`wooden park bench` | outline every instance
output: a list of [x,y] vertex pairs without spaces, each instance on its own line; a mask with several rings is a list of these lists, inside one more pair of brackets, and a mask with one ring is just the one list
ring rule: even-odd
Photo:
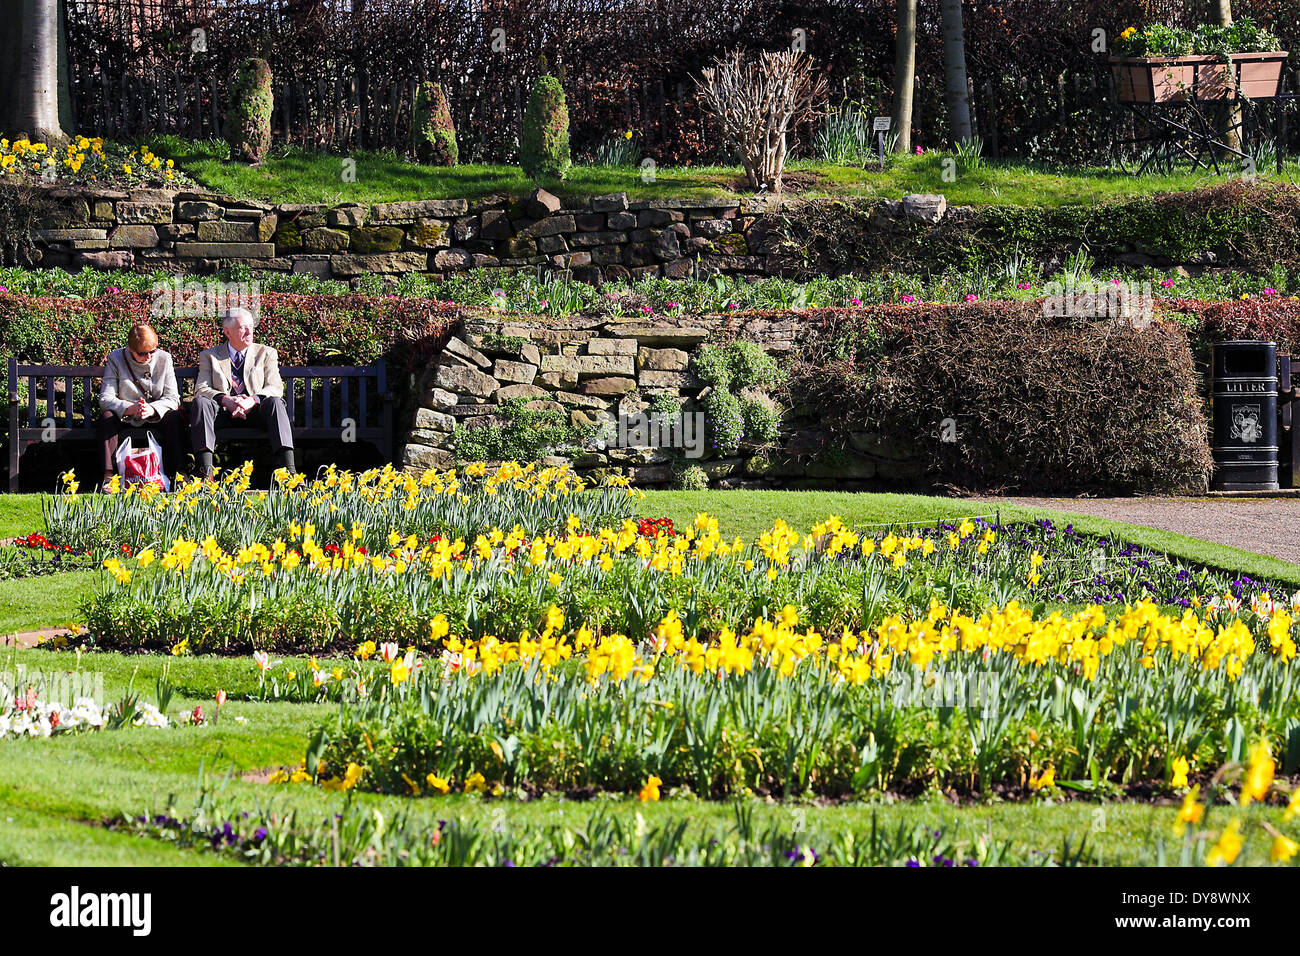
[[[374,445],[386,462],[393,459],[393,396],[387,381],[386,363],[382,359],[372,366],[312,366],[280,368],[287,410],[293,426],[295,441],[338,441],[344,437],[344,421],[351,418],[350,439]],[[91,442],[97,440],[99,381],[104,373],[104,366],[66,366],[21,364],[12,357],[7,362],[9,478],[9,491],[17,491],[22,453],[31,445],[42,441]],[[175,372],[183,404],[192,402],[198,367],[176,367]],[[218,441],[264,439],[265,431],[249,427],[218,428]],[[26,383],[25,398],[19,385]]]

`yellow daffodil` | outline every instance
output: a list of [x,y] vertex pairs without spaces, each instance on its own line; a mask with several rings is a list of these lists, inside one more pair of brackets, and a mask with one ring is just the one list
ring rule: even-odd
[[646,783],[640,790],[638,794],[638,799],[642,802],[658,802],[660,798],[660,788],[663,781],[657,776],[653,775],[648,778]]
[[1240,833],[1240,820],[1233,820],[1220,836],[1217,842],[1211,847],[1206,856],[1206,864],[1210,866],[1230,865],[1235,861],[1241,850],[1243,843]]
[[1180,756],[1172,762],[1172,774],[1170,782],[1170,786],[1176,788],[1187,786],[1189,765],[1185,757]]
[[1270,848],[1270,861],[1275,862],[1288,862],[1300,849],[1300,843],[1290,839],[1283,835],[1279,834],[1273,838]]
[[1242,783],[1239,801],[1241,806],[1247,806],[1252,800],[1261,801],[1265,799],[1273,779],[1276,764],[1271,758],[1268,746],[1262,743],[1256,743],[1251,747],[1248,766]]

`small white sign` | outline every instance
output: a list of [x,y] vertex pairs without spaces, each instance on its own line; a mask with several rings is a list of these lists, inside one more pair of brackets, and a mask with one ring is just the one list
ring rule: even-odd
[[890,130],[892,123],[891,117],[886,116],[882,117],[875,117],[873,121],[873,132],[885,132]]

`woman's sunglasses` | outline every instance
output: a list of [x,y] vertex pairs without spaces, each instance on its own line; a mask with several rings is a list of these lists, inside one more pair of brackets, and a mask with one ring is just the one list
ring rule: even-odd
[[156,348],[146,351],[148,352],[140,352],[133,349],[130,350],[132,355],[140,361],[147,361],[157,350]]

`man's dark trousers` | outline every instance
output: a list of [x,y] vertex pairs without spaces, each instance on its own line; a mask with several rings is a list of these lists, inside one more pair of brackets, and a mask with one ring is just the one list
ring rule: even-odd
[[242,427],[263,428],[266,432],[275,452],[293,448],[292,427],[284,400],[277,397],[263,397],[260,402],[247,412],[246,417],[242,419],[235,418],[230,411],[221,407],[217,401],[201,396],[195,398],[193,403],[191,433],[194,452],[213,452],[215,444],[215,429],[220,428]]

